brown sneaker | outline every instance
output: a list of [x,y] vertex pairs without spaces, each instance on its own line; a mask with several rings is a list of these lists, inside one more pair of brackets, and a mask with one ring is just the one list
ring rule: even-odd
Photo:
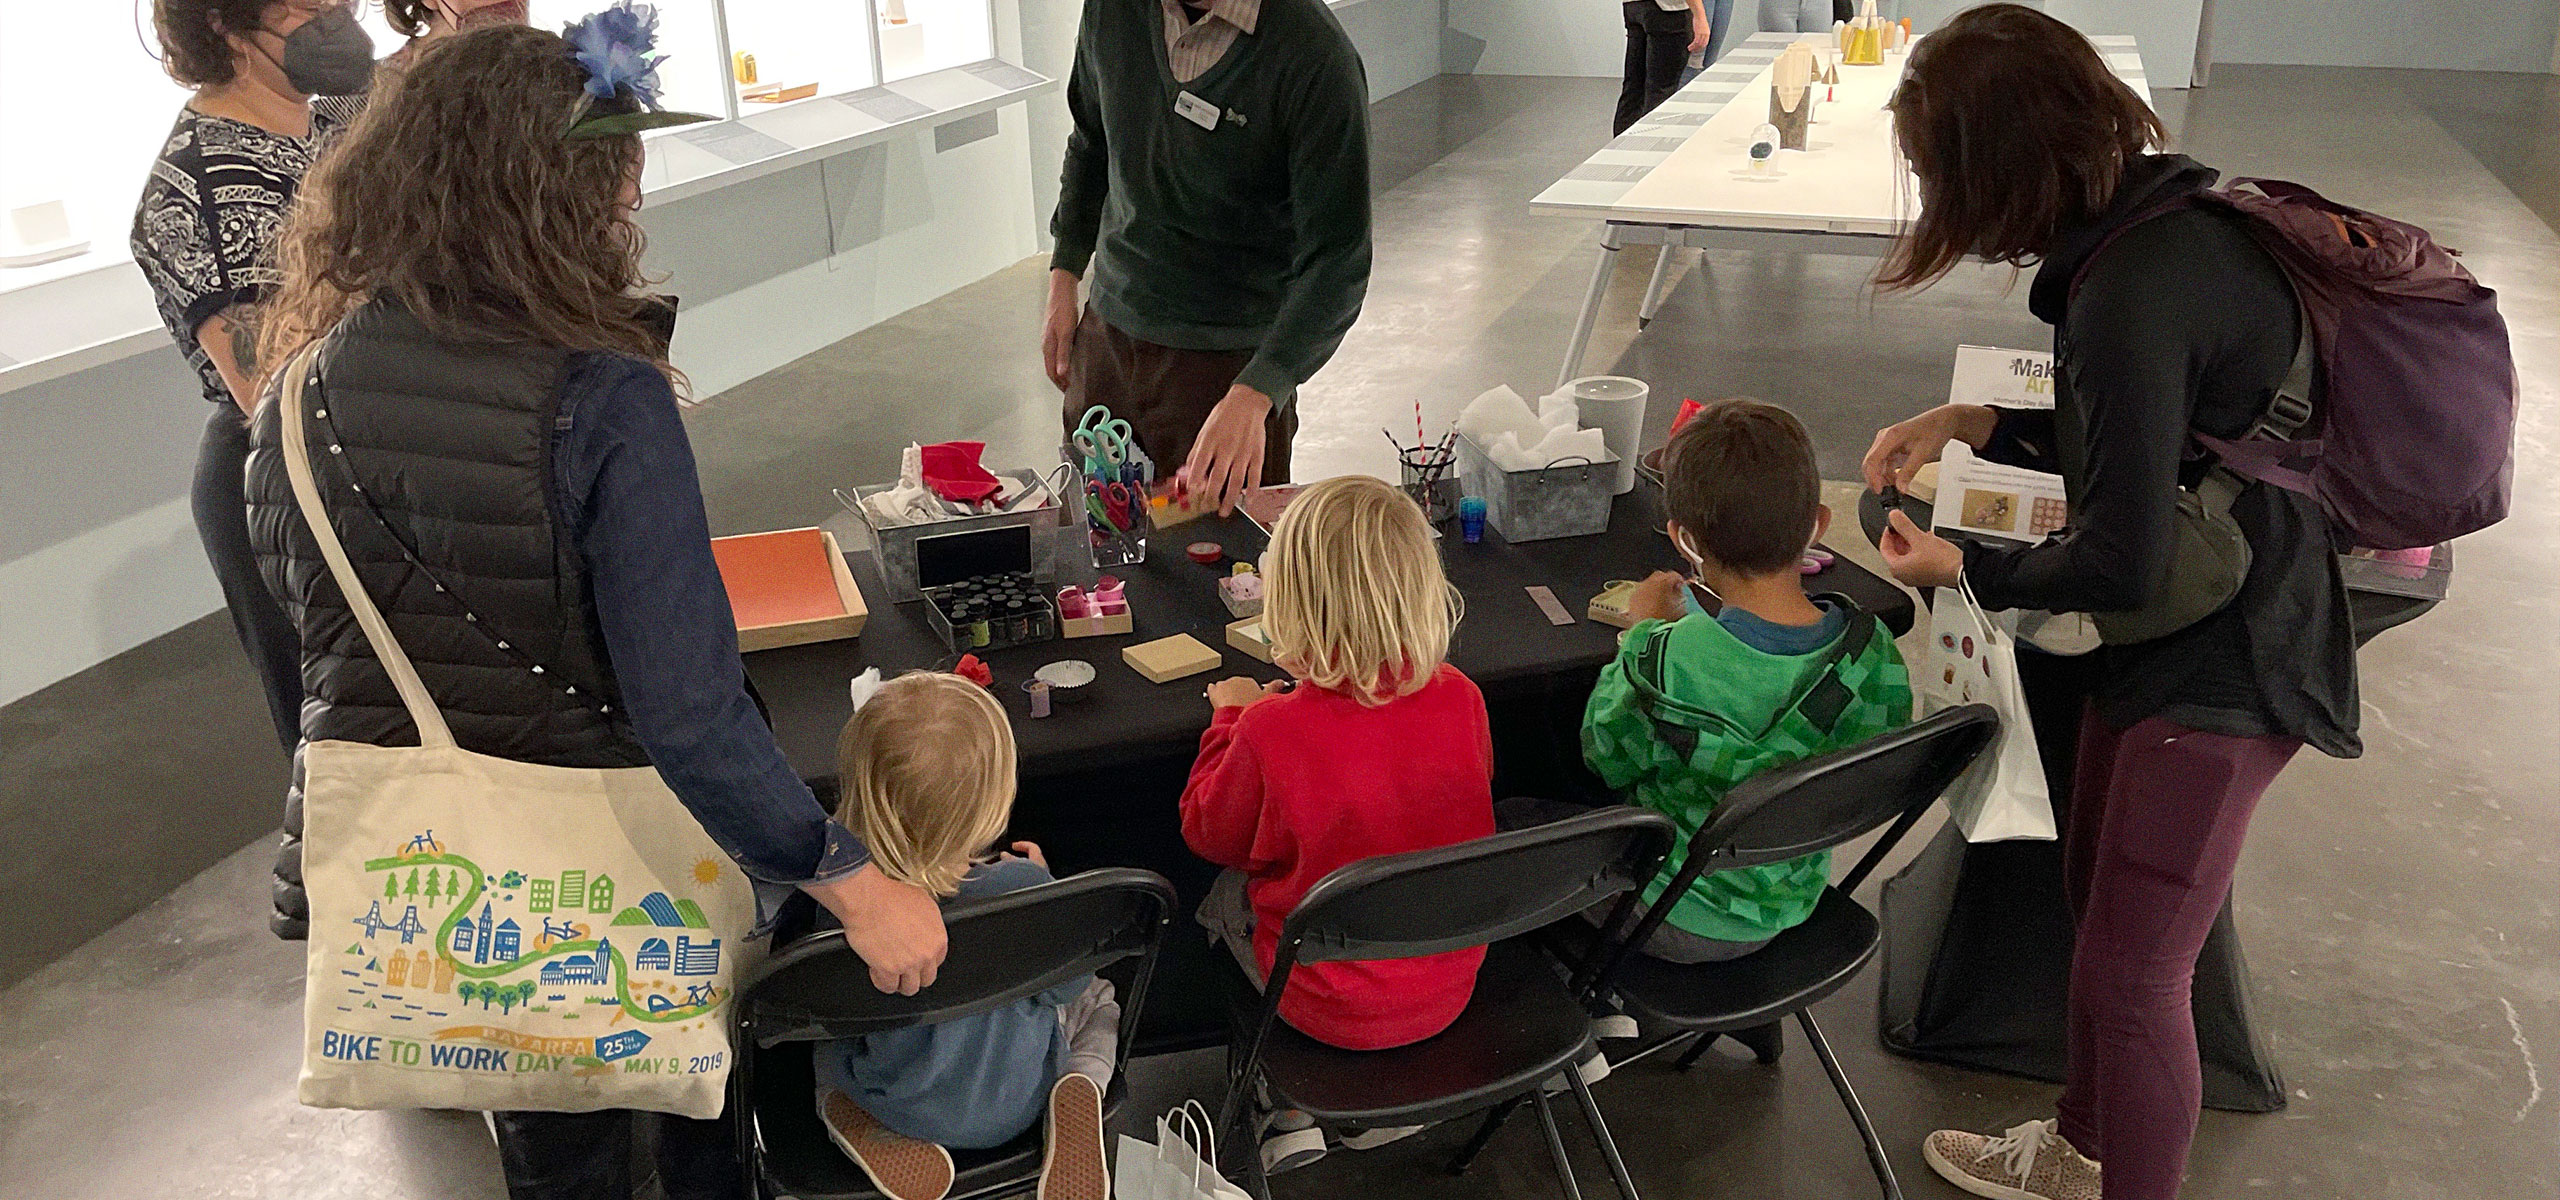
[[1047,1147],[1036,1195],[1038,1200],[1110,1200],[1111,1179],[1105,1157],[1103,1097],[1094,1080],[1079,1072],[1060,1077],[1051,1090],[1047,1114]]
[[1923,1157],[1944,1179],[1971,1193],[1994,1200],[2101,1200],[2101,1165],[2083,1156],[2060,1135],[2053,1121],[2031,1121],[2011,1128],[2000,1138],[1957,1130],[1939,1130],[1923,1140]]
[[821,1090],[818,1099],[819,1115],[831,1141],[859,1165],[878,1190],[891,1200],[944,1200],[957,1176],[954,1163],[945,1147],[896,1134],[844,1094],[833,1090]]

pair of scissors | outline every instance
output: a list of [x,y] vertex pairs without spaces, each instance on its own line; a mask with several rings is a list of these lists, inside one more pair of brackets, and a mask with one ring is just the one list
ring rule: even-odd
[[1104,483],[1097,482],[1090,487],[1088,497],[1089,512],[1115,532],[1127,532],[1135,527],[1138,507],[1143,501],[1137,491],[1125,484],[1116,482]]
[[1070,440],[1083,458],[1089,475],[1120,480],[1128,460],[1133,431],[1129,421],[1113,418],[1106,406],[1094,405],[1082,415]]

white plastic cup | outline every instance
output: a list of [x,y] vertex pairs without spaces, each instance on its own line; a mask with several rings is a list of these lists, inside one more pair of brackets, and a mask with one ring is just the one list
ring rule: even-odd
[[1635,488],[1639,446],[1649,388],[1642,380],[1619,376],[1591,376],[1571,380],[1565,388],[1578,407],[1580,427],[1600,430],[1607,449],[1617,459],[1614,494],[1624,495]]

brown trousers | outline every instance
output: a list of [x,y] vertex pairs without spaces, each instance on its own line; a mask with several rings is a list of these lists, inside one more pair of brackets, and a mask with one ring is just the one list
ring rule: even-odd
[[[1250,351],[1202,351],[1177,349],[1139,340],[1110,325],[1089,305],[1084,309],[1070,357],[1069,381],[1062,407],[1062,428],[1071,433],[1090,405],[1105,405],[1116,418],[1127,420],[1142,448],[1155,463],[1159,480],[1169,478],[1183,466],[1204,423],[1254,354]],[[1275,408],[1266,421],[1266,446],[1261,481],[1265,486],[1288,482],[1292,442],[1298,424],[1294,406],[1275,396]]]

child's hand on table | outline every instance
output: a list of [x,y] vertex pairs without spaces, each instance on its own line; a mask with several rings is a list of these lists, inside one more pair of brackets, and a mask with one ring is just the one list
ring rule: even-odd
[[1263,684],[1249,678],[1238,676],[1219,681],[1208,688],[1205,694],[1215,709],[1244,708],[1281,694],[1286,690],[1286,684],[1281,682]]
[[1686,608],[1681,593],[1685,580],[1679,574],[1668,571],[1656,571],[1638,584],[1627,604],[1628,614],[1637,621],[1652,619],[1675,621],[1685,616]]

